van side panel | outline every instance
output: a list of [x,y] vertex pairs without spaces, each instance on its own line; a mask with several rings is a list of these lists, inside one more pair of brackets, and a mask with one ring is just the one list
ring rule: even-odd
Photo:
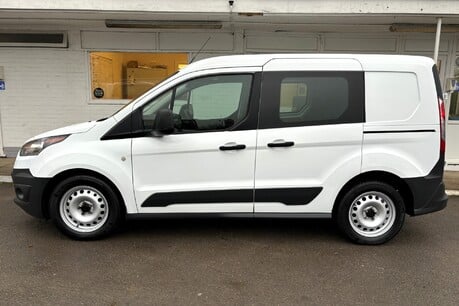
[[424,64],[417,66],[412,64],[406,67],[398,66],[399,71],[365,71],[366,101],[366,121],[364,125],[362,156],[362,172],[377,170],[390,172],[402,178],[422,177],[428,175],[439,159],[440,132],[438,107],[436,93],[431,68]]

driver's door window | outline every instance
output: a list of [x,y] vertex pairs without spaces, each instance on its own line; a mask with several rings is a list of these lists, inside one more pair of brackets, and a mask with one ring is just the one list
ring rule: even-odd
[[186,82],[169,91],[159,98],[146,105],[143,109],[142,116],[145,129],[151,127],[157,110],[166,107],[171,108],[174,114],[174,119],[176,127],[176,133],[182,133],[208,131],[214,131],[230,129],[239,123],[247,116],[252,77],[251,75],[218,75],[194,79]]

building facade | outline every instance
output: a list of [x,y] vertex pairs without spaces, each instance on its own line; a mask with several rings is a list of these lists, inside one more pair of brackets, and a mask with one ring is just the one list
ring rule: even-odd
[[453,81],[459,77],[459,1],[341,1],[337,0],[315,1],[204,0],[192,2],[179,0],[137,1],[48,1],[0,0],[0,154],[14,156],[24,141],[41,132],[74,123],[106,117],[137,96],[190,61],[218,55],[253,53],[371,53],[420,55],[433,57],[438,17],[443,21],[438,51],[438,64],[444,88],[448,92],[447,161],[451,164],[459,164],[459,98]]

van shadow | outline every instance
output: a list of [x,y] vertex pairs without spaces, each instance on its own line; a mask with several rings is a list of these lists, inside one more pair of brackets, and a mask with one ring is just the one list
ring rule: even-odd
[[240,238],[264,238],[269,237],[272,239],[292,237],[304,239],[312,241],[344,241],[332,220],[316,219],[267,219],[245,218],[183,218],[179,219],[163,219],[127,220],[116,236],[141,238],[156,236],[162,236],[180,238],[212,238],[219,237],[224,239],[225,237]]

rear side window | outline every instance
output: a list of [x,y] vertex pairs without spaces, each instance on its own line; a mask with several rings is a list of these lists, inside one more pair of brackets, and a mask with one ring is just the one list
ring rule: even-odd
[[266,128],[334,124],[364,122],[364,101],[363,72],[318,72],[312,71],[296,72],[266,72],[263,77],[262,112],[260,119],[260,128]]
[[316,121],[333,121],[339,119],[349,107],[349,85],[346,78],[342,77],[304,77],[300,78],[285,78],[281,81],[279,115],[280,120],[285,123],[304,123]]

